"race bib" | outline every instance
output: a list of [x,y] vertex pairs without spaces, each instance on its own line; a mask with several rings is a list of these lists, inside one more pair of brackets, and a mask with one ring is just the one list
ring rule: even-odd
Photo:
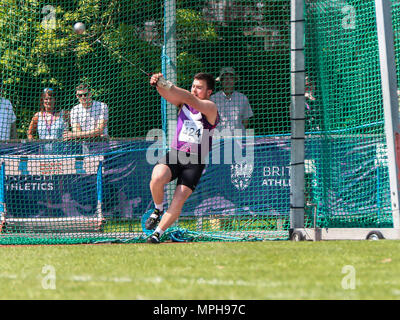
[[182,141],[190,143],[201,144],[202,137],[203,133],[203,126],[201,122],[202,121],[198,121],[184,120],[183,125],[178,138],[181,142]]

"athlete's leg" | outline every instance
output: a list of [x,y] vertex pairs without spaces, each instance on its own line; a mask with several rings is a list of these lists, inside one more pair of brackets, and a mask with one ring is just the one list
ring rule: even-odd
[[157,164],[154,168],[152,174],[151,180],[150,183],[150,188],[153,199],[153,200],[156,204],[160,204],[163,203],[164,197],[164,186],[171,181],[172,175],[170,168],[167,165],[163,164]]
[[161,235],[179,218],[184,204],[189,197],[194,191],[196,186],[199,181],[205,165],[194,164],[196,165],[189,164],[187,165],[181,165],[180,167],[181,169],[178,176],[177,186],[174,193],[171,203],[167,211],[163,216],[156,229],[152,236],[148,240],[148,242],[155,243],[159,243]]
[[204,165],[200,164],[193,165],[189,164],[184,167],[178,180],[176,189],[172,200],[170,206],[167,211],[164,215],[159,225],[160,229],[164,231],[177,220],[182,210],[184,204],[188,198],[194,191],[200,179],[204,169]]
[[157,225],[160,220],[160,217],[163,213],[164,190],[164,186],[171,180],[172,176],[171,170],[167,165],[163,164],[157,164],[154,168],[152,173],[152,177],[150,183],[150,188],[153,199],[155,206],[153,213],[148,217],[145,223],[146,229],[151,230],[155,229]]
[[178,219],[181,213],[184,204],[193,191],[192,189],[184,185],[178,185],[174,193],[173,198],[169,207],[167,211],[163,216],[158,226],[161,230],[165,231]]

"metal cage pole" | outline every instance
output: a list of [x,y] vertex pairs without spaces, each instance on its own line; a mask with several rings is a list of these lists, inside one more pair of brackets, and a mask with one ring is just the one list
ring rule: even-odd
[[305,69],[304,46],[304,0],[291,0],[291,42],[290,46],[291,54],[291,124],[291,164],[290,179],[291,183],[290,190],[290,229],[289,233],[291,238],[294,228],[304,228],[305,194],[304,196],[305,182],[305,168],[304,164],[305,154]]
[[103,213],[102,209],[103,201],[103,165],[102,161],[100,161],[98,166],[96,178],[97,182],[96,187],[97,185],[97,218],[101,220],[102,218],[103,220]]
[[[162,49],[162,73],[168,80],[175,84],[177,83],[177,69],[176,65],[177,61],[176,38],[176,0],[164,0],[164,45]],[[162,102],[163,130],[165,134],[164,145],[164,150],[167,150],[171,144],[174,135],[177,122],[177,107],[169,103],[162,97]],[[168,204],[171,202],[175,190],[176,182],[170,182],[166,188],[166,200]]]
[[393,227],[398,230],[400,226],[399,211],[399,179],[397,163],[396,144],[396,136],[399,140],[399,106],[397,92],[397,81],[393,31],[390,0],[375,0],[376,16],[381,76],[383,104],[384,112],[386,141],[387,145],[388,155],[387,153],[391,196],[391,204],[393,220]]
[[397,82],[393,31],[391,13],[391,0],[375,0],[375,6],[377,33],[379,52],[379,58],[381,82],[382,86],[382,99],[384,111],[385,128],[386,142],[388,151],[387,153],[390,188],[391,205],[393,221],[393,228],[382,228],[378,227],[364,228],[310,228],[293,230],[299,235],[297,239],[330,240],[350,240],[373,239],[400,239],[400,230],[399,226],[400,222],[399,211],[399,179],[398,156],[395,151],[400,145],[396,145],[396,141],[400,141],[399,126],[399,105],[397,93]]
[[[176,38],[176,0],[164,0],[164,44],[162,50],[162,72],[166,78],[176,85],[177,82],[177,70],[176,65],[177,61]],[[163,99],[162,98],[163,120],[163,129],[166,135],[166,143],[168,147],[175,132],[177,117],[177,110],[176,106],[172,105]]]

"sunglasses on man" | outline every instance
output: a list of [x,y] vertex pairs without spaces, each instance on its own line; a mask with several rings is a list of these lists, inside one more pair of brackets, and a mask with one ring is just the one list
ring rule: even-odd
[[80,98],[86,97],[89,96],[89,92],[84,93],[78,94],[77,92],[77,97]]

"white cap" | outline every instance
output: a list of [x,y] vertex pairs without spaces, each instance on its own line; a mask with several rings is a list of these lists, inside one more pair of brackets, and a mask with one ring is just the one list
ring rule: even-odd
[[[232,67],[224,67],[222,68],[221,68],[220,72],[219,77],[216,78],[216,81],[221,81],[221,77],[222,78],[224,74],[232,74],[234,77],[236,74],[235,69]],[[239,78],[237,77],[236,77],[237,79]]]

